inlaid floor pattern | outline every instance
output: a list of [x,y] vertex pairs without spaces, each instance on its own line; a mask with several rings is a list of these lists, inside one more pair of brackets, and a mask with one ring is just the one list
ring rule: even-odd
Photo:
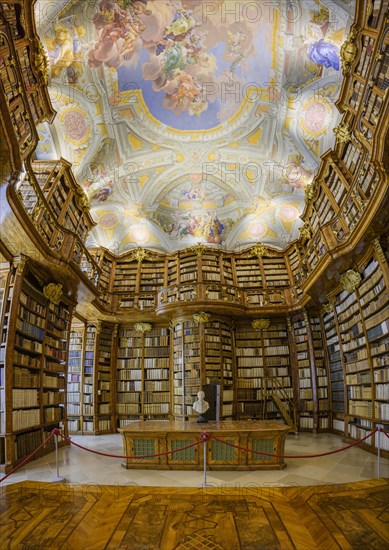
[[186,488],[106,486],[55,484],[27,481],[7,486],[1,489],[0,510],[0,548],[28,550],[56,549],[81,550],[189,550],[326,549],[348,549],[381,550],[389,546],[389,480],[379,479],[346,484],[303,487]]

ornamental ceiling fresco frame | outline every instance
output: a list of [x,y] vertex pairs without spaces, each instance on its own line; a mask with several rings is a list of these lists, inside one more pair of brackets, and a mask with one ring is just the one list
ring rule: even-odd
[[299,236],[306,187],[311,184],[321,157],[334,143],[333,130],[340,118],[335,106],[342,82],[339,53],[354,17],[354,0],[276,0],[272,1],[192,0],[96,0],[47,3],[38,0],[36,7],[37,26],[50,62],[49,92],[57,115],[53,125],[44,124],[39,129],[41,139],[36,154],[38,159],[47,159],[58,154],[72,162],[75,176],[86,192],[91,204],[91,213],[97,224],[89,237],[88,246],[103,246],[119,254],[139,245],[162,252],[170,252],[200,243],[237,252],[259,241],[280,250]]

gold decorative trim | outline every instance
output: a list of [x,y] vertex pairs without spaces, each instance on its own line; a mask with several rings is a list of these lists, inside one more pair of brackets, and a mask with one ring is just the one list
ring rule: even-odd
[[152,328],[152,324],[148,323],[144,323],[140,322],[141,323],[135,323],[134,326],[134,330],[141,333],[144,333],[151,330]]
[[352,292],[356,290],[359,286],[361,282],[361,275],[357,272],[353,270],[349,270],[347,271],[341,275],[340,280],[343,290],[350,292]]
[[260,319],[256,319],[252,320],[251,325],[253,329],[257,330],[261,330],[269,328],[270,324],[270,319],[262,318],[258,318]]
[[202,256],[205,252],[213,251],[213,249],[211,249],[211,247],[203,245],[202,243],[197,243],[197,244],[189,248],[186,250],[194,252],[198,257]]
[[195,323],[200,324],[205,323],[209,321],[211,317],[211,314],[204,312],[200,312],[193,314],[193,316],[192,317]]
[[342,144],[345,144],[351,141],[352,134],[349,125],[346,123],[340,123],[338,127],[334,128],[333,132],[336,136],[337,141]]
[[28,258],[26,255],[22,254],[19,255],[21,256],[15,257],[13,259],[13,265],[16,269],[17,274],[21,274],[23,271]]
[[303,226],[299,228],[300,234],[300,239],[303,243],[304,242],[310,239],[312,235],[312,234],[309,223],[307,222],[305,222]]
[[340,49],[340,57],[341,61],[342,71],[344,75],[349,72],[358,52],[357,39],[359,32],[358,28],[356,26],[350,33],[342,45]]
[[376,259],[382,263],[385,263],[386,261],[385,255],[381,245],[380,242],[379,238],[377,238],[372,241],[372,242],[376,258]]
[[150,255],[148,251],[147,251],[141,247],[137,248],[131,252],[130,257],[131,260],[137,260],[139,264],[143,262],[142,261],[150,259]]
[[50,283],[43,288],[43,293],[46,298],[50,300],[49,301],[55,305],[58,305],[60,302],[63,294],[62,289],[63,288],[61,284],[51,283]]
[[306,186],[305,193],[305,203],[308,204],[314,201],[317,197],[319,187],[319,183],[317,179],[314,179],[311,184]]
[[333,304],[330,302],[326,302],[328,303],[323,304],[323,308],[326,314],[327,313],[331,313],[333,310]]
[[267,248],[261,243],[257,243],[257,244],[250,248],[250,249],[247,255],[250,257],[256,256],[258,259],[268,253],[268,248]]
[[39,38],[35,37],[33,41],[33,54],[32,58],[34,67],[38,76],[39,80],[42,80],[46,87],[48,83],[49,67],[49,62],[47,57],[46,52]]

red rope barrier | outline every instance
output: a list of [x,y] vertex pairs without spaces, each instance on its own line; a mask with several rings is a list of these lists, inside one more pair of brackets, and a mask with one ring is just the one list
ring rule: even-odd
[[52,439],[54,435],[54,431],[52,431],[49,437],[36,449],[19,464],[14,468],[7,474],[4,477],[0,479],[0,483],[1,483],[20,468],[30,460],[44,445]]
[[306,455],[281,455],[263,452],[264,451],[257,451],[250,449],[245,448],[228,442],[210,434],[209,433],[209,438],[215,440],[228,446],[243,450],[250,453],[268,456],[279,458],[286,458],[290,459],[297,458],[313,458],[325,456],[337,453],[341,451],[346,450],[350,448],[359,444],[367,439],[379,429],[376,429],[370,433],[362,439],[355,442],[345,447],[336,450],[318,454]]
[[76,443],[69,438],[65,436],[59,432],[60,437],[71,444],[81,449],[97,455],[105,456],[113,458],[128,459],[139,459],[152,458],[169,455],[178,452],[188,449],[203,442],[203,440],[200,440],[178,449],[173,450],[155,454],[134,456],[129,456],[115,455],[101,452],[93,450]]

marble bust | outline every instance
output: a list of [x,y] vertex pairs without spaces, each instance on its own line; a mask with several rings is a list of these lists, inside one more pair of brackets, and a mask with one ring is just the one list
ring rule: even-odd
[[193,410],[199,413],[199,417],[198,418],[197,423],[207,423],[208,421],[204,416],[204,415],[207,411],[209,408],[209,404],[208,402],[204,400],[205,394],[203,391],[199,391],[197,395],[198,399],[193,404]]

